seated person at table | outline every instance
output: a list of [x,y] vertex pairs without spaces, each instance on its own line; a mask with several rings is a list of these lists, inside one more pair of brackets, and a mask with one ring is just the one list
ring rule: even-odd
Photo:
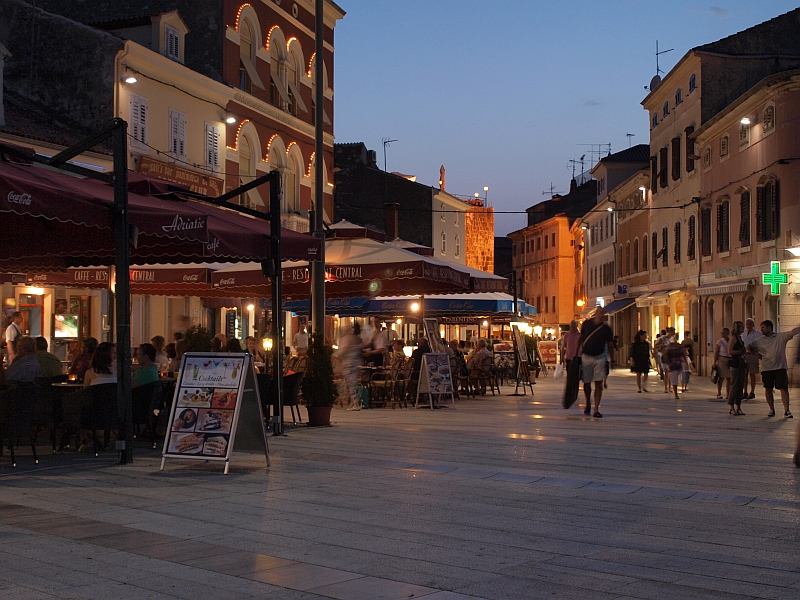
[[157,335],[152,338],[151,341],[156,350],[156,355],[155,362],[157,369],[166,369],[169,359],[165,351],[166,340],[163,336]]
[[132,388],[134,388],[159,381],[159,377],[158,370],[155,364],[156,350],[152,344],[144,343],[139,348],[139,369],[133,372],[132,377]]
[[432,352],[427,338],[421,337],[418,340],[418,346],[412,353],[413,366],[412,379],[418,379],[423,355]]
[[84,388],[94,385],[109,383],[117,383],[116,373],[113,364],[113,345],[108,342],[102,342],[98,347],[93,356],[91,367],[86,372],[83,384]]
[[42,370],[42,377],[48,378],[62,375],[62,368],[60,360],[54,355],[48,352],[48,342],[44,337],[40,336],[35,339],[36,354]]
[[467,363],[467,366],[470,371],[480,366],[483,360],[487,357],[491,358],[491,354],[487,347],[486,339],[480,338],[477,343],[477,348]]
[[79,346],[79,350],[68,372],[71,375],[76,375],[79,380],[82,380],[91,364],[91,359],[98,345],[97,339],[90,337],[84,340]]
[[171,359],[168,366],[168,371],[175,372],[179,371],[182,358],[183,355],[186,351],[187,341],[183,339],[179,339],[175,344],[175,357]]
[[6,382],[13,383],[31,383],[38,377],[42,377],[41,367],[36,352],[35,343],[32,337],[26,336],[21,336],[17,342],[17,353],[14,361],[7,369],[5,375]]
[[400,361],[405,361],[406,356],[403,350],[404,346],[404,341],[400,339],[397,339],[392,342],[392,352],[390,356],[391,364]]

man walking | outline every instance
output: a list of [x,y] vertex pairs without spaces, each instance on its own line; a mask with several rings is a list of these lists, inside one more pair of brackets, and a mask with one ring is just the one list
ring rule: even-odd
[[582,347],[582,372],[586,402],[585,414],[591,414],[591,390],[593,382],[595,390],[593,417],[602,418],[599,408],[603,390],[603,385],[606,375],[606,347],[608,350],[609,360],[613,360],[614,356],[613,339],[613,331],[605,321],[606,311],[601,306],[595,310],[594,316],[584,322],[581,328],[580,346]]
[[[743,400],[755,398],[756,377],[759,373],[759,358],[753,353],[748,352],[746,355],[747,371],[747,377],[743,377],[744,382],[743,395]],[[753,319],[747,318],[745,324],[745,331],[741,337],[746,349],[749,348],[755,341],[763,335],[759,330],[755,328],[755,323]],[[747,392],[749,378],[750,392]]]
[[768,417],[775,417],[773,389],[779,389],[785,412],[784,417],[789,419],[793,416],[789,409],[789,400],[786,349],[788,341],[800,333],[800,326],[787,332],[775,333],[773,322],[765,319],[760,326],[762,337],[755,340],[749,347],[754,351],[761,360],[761,370],[762,380],[769,409]]

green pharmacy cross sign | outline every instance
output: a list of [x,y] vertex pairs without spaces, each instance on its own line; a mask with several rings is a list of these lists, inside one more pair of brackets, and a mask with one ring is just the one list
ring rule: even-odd
[[780,295],[780,284],[788,284],[788,273],[780,273],[780,263],[777,261],[771,261],[771,273],[762,273],[762,281],[764,285],[769,285],[771,288],[771,295]]

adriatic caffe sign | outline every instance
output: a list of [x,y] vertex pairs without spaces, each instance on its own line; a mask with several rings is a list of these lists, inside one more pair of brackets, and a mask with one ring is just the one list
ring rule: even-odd
[[142,156],[139,160],[139,172],[146,175],[151,176],[183,186],[194,192],[213,197],[223,195],[224,183],[222,179],[213,177],[171,164],[161,162]]
[[88,287],[107,287],[109,280],[109,272],[107,268],[71,268],[64,272],[42,273],[29,273],[27,277],[27,283],[34,286],[53,285],[68,285]]

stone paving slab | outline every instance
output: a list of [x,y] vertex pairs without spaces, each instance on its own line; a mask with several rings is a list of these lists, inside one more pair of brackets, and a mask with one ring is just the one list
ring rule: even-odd
[[42,454],[42,463],[36,468],[22,447],[16,471],[0,458],[0,565],[0,598],[192,598],[199,585],[209,598],[279,598],[289,600],[421,597],[436,600],[523,598],[800,598],[800,473],[789,462],[796,423],[766,418],[763,398],[746,404],[747,417],[729,417],[704,379],[692,379],[692,390],[675,401],[666,394],[635,394],[634,379],[619,371],[612,373],[600,420],[583,417],[580,405],[566,411],[560,408],[561,383],[541,378],[532,397],[491,396],[459,401],[455,411],[371,410],[356,412],[333,410],[334,428],[288,428],[288,436],[270,439],[272,466],[265,475],[262,458],[235,454],[228,477],[216,465],[170,460],[162,473],[159,454],[137,445],[134,465],[117,466],[111,453],[95,457]]

